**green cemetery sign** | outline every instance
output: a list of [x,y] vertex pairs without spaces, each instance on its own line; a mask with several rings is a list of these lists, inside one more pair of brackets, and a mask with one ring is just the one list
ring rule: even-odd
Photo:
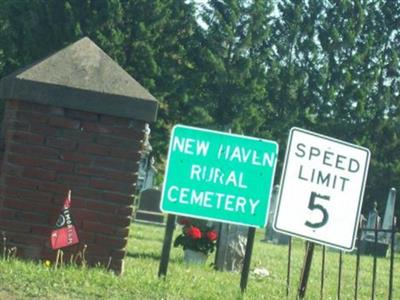
[[261,139],[178,125],[173,128],[169,149],[168,158],[163,189],[161,199],[161,210],[168,213],[257,227],[264,227],[266,223],[278,152],[278,146],[276,142]]

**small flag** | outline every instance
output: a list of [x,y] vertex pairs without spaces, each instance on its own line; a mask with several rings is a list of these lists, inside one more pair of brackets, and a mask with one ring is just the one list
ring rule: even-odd
[[73,223],[72,217],[70,212],[71,200],[71,191],[69,191],[67,197],[64,202],[63,208],[61,213],[59,216],[54,229],[51,234],[51,246],[53,250],[54,250],[70,246],[79,243],[79,240],[75,226]]

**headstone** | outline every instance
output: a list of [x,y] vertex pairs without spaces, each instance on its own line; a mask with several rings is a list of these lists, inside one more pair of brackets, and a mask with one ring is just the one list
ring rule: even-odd
[[[395,208],[396,192],[395,188],[391,188],[387,199],[384,217],[381,225],[381,219],[378,214],[377,208],[377,204],[375,201],[373,210],[369,213],[367,221],[366,230],[364,230],[361,239],[359,247],[360,247],[360,254],[375,255],[379,257],[385,257],[387,253],[387,250],[391,242],[391,237],[392,233],[390,231],[393,227],[394,214]],[[375,244],[375,227],[378,231],[377,241]]]
[[400,235],[398,232],[395,237],[395,240],[394,249],[396,253],[400,253]]
[[157,170],[154,165],[155,161],[152,152],[152,147],[149,140],[151,131],[149,124],[145,123],[143,144],[141,152],[141,157],[139,163],[138,177],[137,184],[137,191],[141,192],[154,186],[154,182],[155,177]]
[[164,216],[160,210],[159,205],[160,207],[161,192],[157,189],[151,188],[141,192],[139,200],[139,206],[136,215],[135,220],[160,224],[164,224]]
[[270,242],[276,244],[281,244],[285,245],[288,244],[289,240],[289,236],[283,234],[275,231],[273,228],[273,221],[274,219],[277,200],[279,193],[279,185],[275,185],[272,194],[270,202],[269,214],[267,224],[265,231],[265,236],[263,240],[261,241],[266,242]]
[[374,202],[374,206],[372,210],[369,213],[367,219],[367,223],[365,229],[362,234],[361,240],[365,240],[374,241],[375,239],[375,234],[373,230],[376,229],[374,228],[380,229],[381,217],[378,215],[377,204],[378,203]]
[[[395,188],[391,188],[389,192],[388,198],[387,200],[385,212],[382,224],[382,229],[385,230],[392,230],[393,228],[393,222],[395,210],[396,193],[396,189]],[[391,232],[381,232],[379,236],[379,241],[388,244],[392,243],[391,242]]]
[[217,269],[223,271],[241,271],[243,262],[244,259],[247,241],[248,227],[233,224],[221,223],[219,233],[220,237],[217,254],[216,258],[215,263]]

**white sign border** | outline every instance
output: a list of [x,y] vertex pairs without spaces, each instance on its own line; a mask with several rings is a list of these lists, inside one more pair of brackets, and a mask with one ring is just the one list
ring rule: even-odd
[[[278,200],[276,207],[274,219],[273,224],[273,229],[278,232],[292,236],[301,238],[310,241],[325,245],[331,247],[346,251],[350,251],[354,250],[357,230],[359,223],[363,201],[367,178],[370,161],[371,154],[369,149],[364,147],[324,135],[314,132],[297,127],[292,127],[290,130],[286,150],[284,164],[282,170],[282,174],[280,182],[280,186]],[[277,228],[277,219],[278,219],[282,193],[284,187],[286,172],[287,167],[289,158],[288,156],[292,141],[293,133],[294,131],[298,131],[307,134],[327,140],[344,145],[361,150],[366,152],[367,154],[364,171],[359,200],[357,210],[357,216],[355,224],[353,225],[352,242],[350,248],[313,238],[286,230]]]
[[[273,185],[278,158],[279,150],[279,146],[277,142],[271,140],[242,135],[214,130],[206,129],[179,124],[175,124],[171,131],[170,140],[168,150],[168,154],[163,183],[162,187],[160,203],[159,208],[164,213],[171,214],[205,220],[218,222],[223,223],[239,225],[249,227],[260,228],[265,228],[267,224],[268,220],[268,215],[270,208]],[[184,128],[197,131],[204,132],[208,132],[222,135],[227,136],[234,136],[236,137],[259,141],[265,141],[276,145],[276,157],[274,166],[272,172],[271,180],[272,182],[270,187],[269,196],[267,207],[264,219],[264,226],[260,227],[257,225],[250,225],[246,223],[242,223],[233,221],[230,221],[213,218],[181,213],[177,213],[173,211],[163,209],[162,206],[164,197],[164,193],[169,169],[169,164],[172,146],[172,138],[171,138],[174,134],[176,128]]]

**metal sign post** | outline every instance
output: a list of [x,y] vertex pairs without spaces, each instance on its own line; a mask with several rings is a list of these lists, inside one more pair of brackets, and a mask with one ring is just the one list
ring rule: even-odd
[[289,135],[282,175],[280,193],[278,199],[277,208],[273,225],[275,230],[285,234],[302,238],[308,240],[307,247],[297,298],[303,299],[305,294],[314,250],[314,242],[347,251],[351,251],[354,247],[358,226],[370,157],[370,153],[368,149],[313,132],[298,128],[292,128]]
[[[165,176],[160,205],[161,210],[166,213],[241,225],[250,226],[241,280],[240,284],[242,291],[246,290],[255,233],[255,227],[265,227],[267,219],[278,153],[278,146],[276,142],[262,139],[180,125],[176,125],[172,131],[170,142]],[[162,261],[160,265],[159,276],[165,275],[167,266],[172,235],[167,229],[163,249]],[[170,221],[169,217],[167,227]]]

